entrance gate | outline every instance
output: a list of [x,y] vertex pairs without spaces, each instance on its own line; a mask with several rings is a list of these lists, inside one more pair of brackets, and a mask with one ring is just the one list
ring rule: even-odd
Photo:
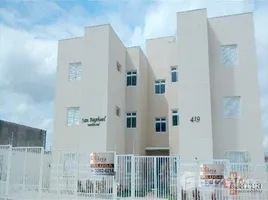
[[178,173],[178,167],[177,163],[179,158],[175,156],[141,156],[129,155],[127,156],[118,156],[117,159],[116,180],[118,188],[117,197],[158,197],[177,196],[179,191],[179,187],[177,179]]

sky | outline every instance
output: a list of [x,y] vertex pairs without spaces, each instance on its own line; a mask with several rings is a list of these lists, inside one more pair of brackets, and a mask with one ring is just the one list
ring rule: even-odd
[[254,16],[256,46],[258,61],[259,81],[262,115],[262,121],[264,140],[263,144],[268,154],[268,29],[268,0],[164,0],[51,0],[0,0],[0,118],[6,120],[48,130],[47,147],[50,148],[52,139],[53,129],[55,85],[58,40],[68,38],[83,36],[84,27],[93,25],[110,23],[118,35],[126,46],[135,46],[140,45],[145,51],[145,39],[166,36],[176,36],[176,12],[202,8],[207,8],[208,17],[242,13],[247,12],[253,12]]

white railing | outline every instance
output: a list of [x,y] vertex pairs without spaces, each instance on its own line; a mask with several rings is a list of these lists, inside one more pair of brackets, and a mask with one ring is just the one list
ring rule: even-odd
[[[198,161],[191,163],[184,163],[180,161],[178,156],[153,156],[119,155],[115,155],[115,176],[97,176],[90,173],[89,155],[58,151],[52,152],[44,152],[44,149],[40,147],[22,147],[0,146],[0,199],[42,200],[67,199],[106,199],[129,198],[134,199],[138,198],[180,200],[215,200],[236,199],[253,200],[251,199],[268,200],[268,173],[265,165],[238,163],[230,163],[226,160]],[[200,179],[200,164],[222,164],[224,167],[224,179],[220,180],[216,185],[212,182]],[[235,172],[238,177],[237,179],[230,177],[231,172]]]

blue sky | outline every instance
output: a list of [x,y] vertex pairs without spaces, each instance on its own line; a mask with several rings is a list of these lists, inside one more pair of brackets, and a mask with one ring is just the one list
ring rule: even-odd
[[176,12],[199,8],[207,8],[209,17],[253,11],[254,15],[256,45],[259,67],[259,82],[261,98],[262,119],[264,139],[264,145],[268,154],[268,55],[268,0],[198,0],[104,0],[100,1],[86,0],[0,0],[0,118],[11,121],[41,128],[48,130],[48,147],[52,140],[53,126],[55,78],[57,53],[57,40],[83,35],[83,27],[99,24],[110,23],[126,46],[140,45],[144,49],[145,39],[171,35],[175,35],[176,29]]

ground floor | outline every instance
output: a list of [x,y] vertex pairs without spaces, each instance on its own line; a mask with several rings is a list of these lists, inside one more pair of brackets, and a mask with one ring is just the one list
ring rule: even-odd
[[[253,163],[232,163],[228,160],[217,160],[189,162],[182,162],[177,155],[169,156],[168,149],[152,149],[148,150],[148,155],[144,156],[140,156],[132,154],[124,155],[114,155],[114,167],[115,174],[107,175],[100,175],[92,174],[88,154],[73,152],[72,157],[65,157],[66,152],[44,152],[42,148],[35,148],[0,146],[0,154],[3,159],[1,163],[0,198],[28,200],[79,199],[114,199],[118,198],[145,199],[181,199],[179,200],[202,198],[207,200],[214,199],[220,200],[241,198],[247,200],[257,199],[262,200],[268,200],[268,173],[265,165]],[[52,159],[53,154],[61,155],[63,159],[53,163]],[[239,179],[239,185],[232,187],[235,178]],[[80,157],[85,158],[85,162],[80,162]]]

